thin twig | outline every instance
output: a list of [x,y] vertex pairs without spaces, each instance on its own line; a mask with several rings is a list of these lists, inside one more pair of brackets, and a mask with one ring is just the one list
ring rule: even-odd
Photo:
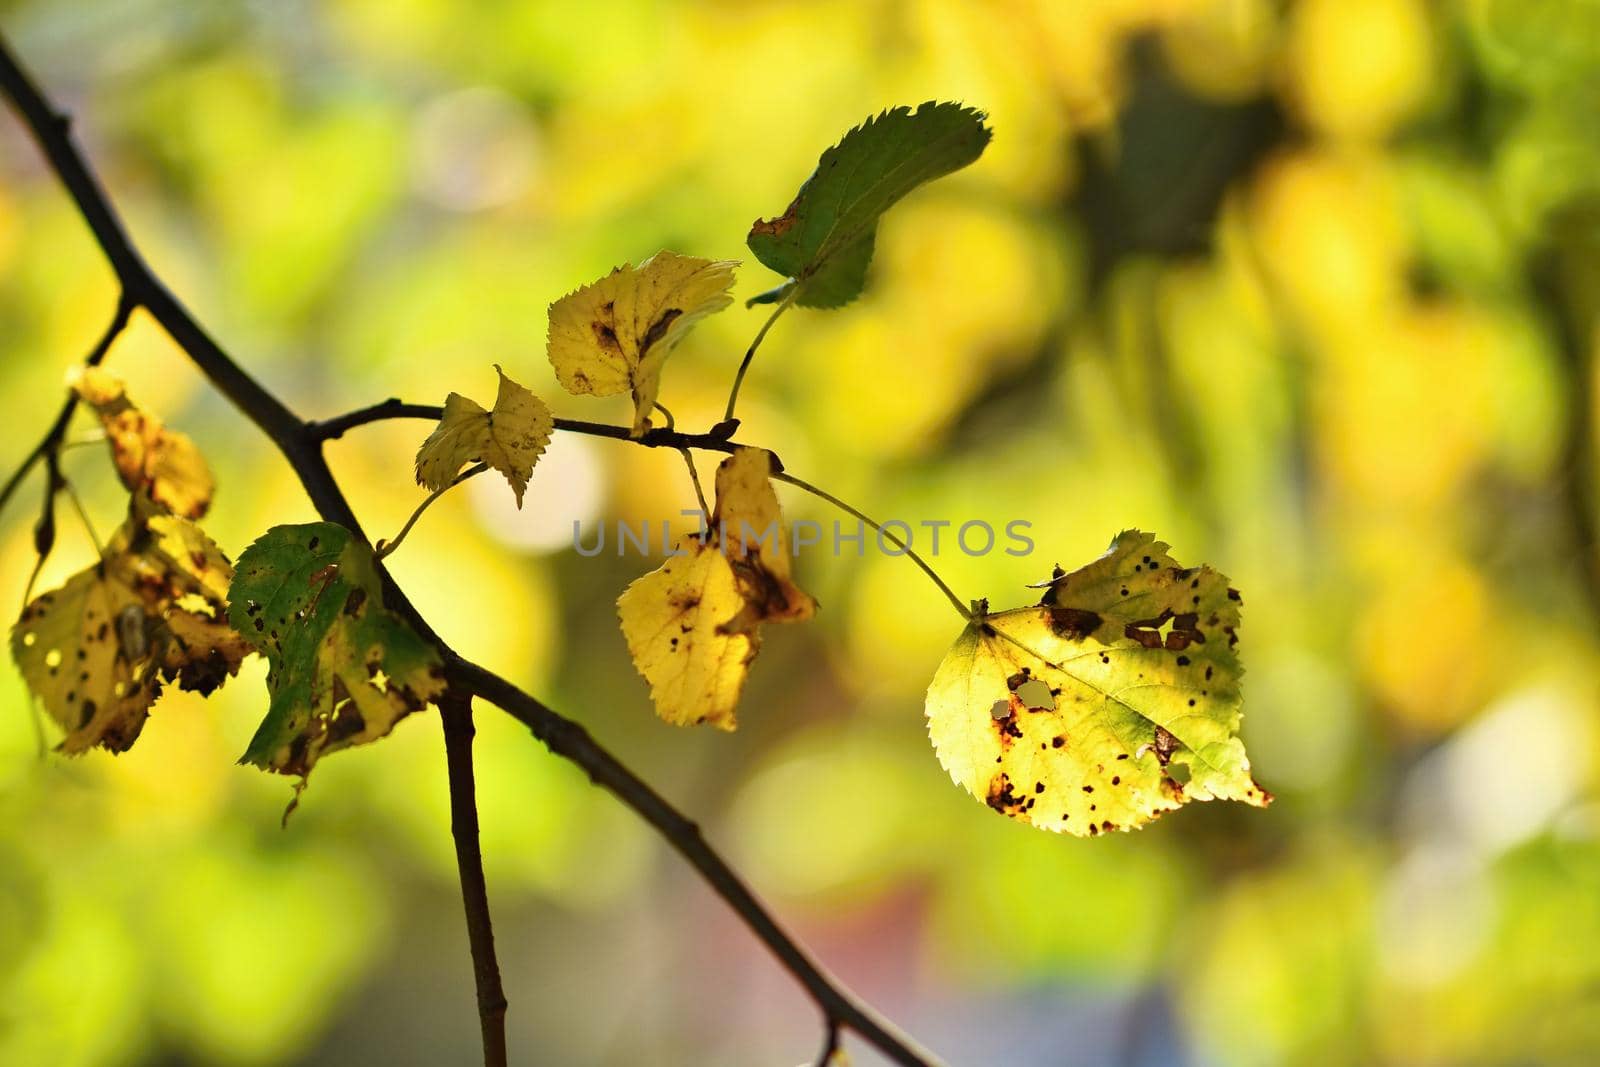
[[[70,134],[70,123],[50,106],[0,37],[0,89],[11,100],[85,219],[131,300],[146,309],[221,393],[269,438],[290,463],[318,514],[365,540],[360,524],[322,455],[327,424],[306,424],[222,350],[157,278],[135,250],[103,191],[88,169]],[[593,739],[585,729],[499,677],[461,658],[442,640],[379,563],[385,603],[439,649],[457,686],[492,702],[525,724],[551,751],[576,764],[658,830],[666,841],[684,856],[803,987],[828,1018],[851,1028],[900,1067],[929,1067],[938,1061],[918,1050],[825,974],[777,923],[687,819]],[[627,429],[569,422],[564,429],[626,439]],[[694,446],[731,452],[735,447],[722,436],[677,435],[696,439]],[[360,420],[345,418],[336,430],[390,416],[386,414]],[[639,443],[677,446],[677,442],[651,441],[651,431]]]
[[841,1033],[839,1023],[831,1017],[824,1017],[824,1041],[814,1067],[833,1067],[835,1054],[840,1050]]
[[[557,431],[623,441],[647,447],[686,448],[732,453],[742,445],[716,433],[685,433],[663,427],[650,429],[638,437],[632,436],[630,427],[556,417],[554,424]],[[311,440],[318,442],[339,438],[349,431],[372,423],[394,419],[440,420],[443,413],[443,406],[405,402],[393,398],[328,419],[309,423],[305,427]]]
[[[611,439],[648,447],[670,447],[680,451],[696,449],[730,453],[747,446],[710,433],[700,434],[681,433],[669,428],[651,430],[641,437],[631,437],[627,427],[556,418],[556,430]],[[922,557],[905,542],[865,513],[817,486],[785,471],[777,471],[771,477],[801,489],[828,502],[871,527],[898,548],[922,570],[951,602],[964,619],[971,620],[970,608]],[[390,400],[323,422],[310,424],[313,433],[327,426],[337,426],[339,434],[353,427],[392,418],[420,418],[437,420],[443,412],[439,407]],[[710,515],[697,478],[695,484],[703,513]],[[463,478],[479,472],[472,469]]]
[[745,376],[756,352],[767,334],[776,321],[793,303],[799,290],[799,285],[790,286],[788,292],[765,321],[745,353],[737,371],[730,393],[723,420],[725,423],[733,420],[738,397]]
[[[7,479],[0,491],[0,514],[4,510],[11,497],[34,465],[49,455],[59,453],[72,415],[79,401],[77,394],[70,390],[57,416],[42,438]],[[98,366],[105,358],[115,340],[126,327],[136,304],[124,288],[120,296],[111,321],[85,359],[84,365],[90,367]],[[4,64],[0,64],[0,80],[4,75]],[[0,41],[0,51],[4,42]]]
[[424,512],[443,494],[470,478],[488,470],[487,463],[479,463],[456,476],[450,483],[434,491],[417,506],[396,536],[392,541],[379,541],[375,547],[375,558],[380,561],[393,553],[400,545]]
[[968,602],[964,602],[926,561],[905,542],[863,512],[819,487],[784,471],[777,471],[772,474],[772,478],[794,486],[830,503],[870,526],[897,547],[921,569],[945,595],[964,619],[972,621],[972,613]]
[[507,1067],[505,1020],[508,1004],[504,994],[495,951],[493,930],[480,848],[472,747],[475,734],[470,694],[447,692],[439,701],[447,758],[451,822],[473,966],[485,1067]]
[[63,478],[60,486],[69,499],[84,531],[94,548],[97,558],[102,558],[105,554],[104,544],[91,520],[80,496],[71,482]]
[[[698,474],[691,451],[688,447],[679,447],[677,450],[685,463],[704,522],[709,522],[710,510]],[[665,429],[670,432],[675,432],[675,417],[663,404],[656,402],[653,407],[661,412],[667,421]]]
[[323,441],[340,438],[348,430],[386,419],[413,418],[436,421],[442,417],[442,406],[406,403],[397,398],[390,398],[382,401],[336,417],[307,424],[308,433],[316,440]]
[[919,1049],[851,995],[819,966],[780,926],[722,857],[707,844],[698,826],[666,802],[650,786],[598,744],[582,726],[559,715],[502,678],[474,664],[458,659],[446,665],[450,682],[499,707],[526,725],[550,750],[585,768],[594,783],[614,794],[659,831],[662,837],[691,864],[805,989],[827,1017],[855,1031],[896,1064],[906,1067],[926,1067],[939,1061]]

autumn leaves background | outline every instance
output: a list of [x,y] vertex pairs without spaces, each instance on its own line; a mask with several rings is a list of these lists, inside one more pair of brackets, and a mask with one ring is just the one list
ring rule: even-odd
[[[733,257],[752,220],[778,218],[822,147],[878,106],[936,98],[981,102],[997,132],[980,162],[906,199],[878,232],[869,298],[827,315],[788,311],[765,341],[739,401],[740,433],[878,517],[1026,516],[1039,547],[1031,558],[940,559],[952,586],[1004,609],[1038,601],[1051,567],[1092,561],[1125,526],[1158,532],[1180,564],[1213,563],[1244,594],[1245,740],[1274,807],[1197,803],[1140,831],[1079,842],[1009,823],[954,786],[929,749],[921,711],[927,682],[962,622],[904,558],[802,562],[800,582],[824,607],[809,624],[766,628],[736,733],[668,729],[654,717],[619,630],[614,597],[645,569],[637,557],[570,560],[571,527],[484,474],[444,495],[389,562],[447,638],[587,719],[701,823],[836,972],[956,1062],[1303,1064],[1591,1059],[1600,864],[1592,831],[1596,650],[1583,527],[1592,356],[1583,208],[1595,186],[1582,5],[1354,0],[1291,3],[502,5],[336,0],[318,6],[13,4],[6,26],[66,104],[155,261],[238,353],[308,414],[328,415],[388,395],[438,404],[452,389],[491,406],[495,364],[568,413],[543,354],[548,303],[658,249]],[[360,1054],[461,1060],[476,1044],[458,930],[432,931],[455,891],[437,735],[419,720],[323,763],[289,834],[278,831],[286,780],[232,765],[260,723],[266,664],[255,656],[209,702],[174,689],[133,750],[36,774],[27,716],[4,715],[0,1061],[346,1063]],[[815,1036],[786,983],[607,797],[492,719],[479,734],[489,883],[523,905],[500,918],[526,1035],[555,1062],[774,1061]],[[0,381],[7,397],[59,396],[63,369],[94,343],[116,294],[76,220],[6,123],[0,127]],[[273,524],[311,522],[289,474],[256,448],[147,321],[137,316],[110,366],[137,404],[190,434],[215,465],[218,502],[204,528],[235,552]],[[691,492],[678,454],[556,434],[532,479],[583,521],[673,517]],[[421,498],[410,465],[425,425],[374,426],[329,447],[374,535],[396,534]],[[671,357],[668,405],[686,428],[722,418],[728,378],[765,311],[730,308],[701,322]],[[106,541],[125,518],[126,491],[97,443],[65,459]],[[15,612],[32,555],[29,507],[5,517],[0,557]],[[56,557],[38,588],[61,586],[92,551],[64,508]],[[779,486],[788,517],[832,521],[829,506]],[[594,419],[631,424],[631,396],[582,400]],[[7,425],[31,441],[49,413],[25,402]],[[771,288],[747,256],[735,300]],[[4,669],[4,707],[23,707],[21,676]],[[717,958],[686,981],[682,959]]]

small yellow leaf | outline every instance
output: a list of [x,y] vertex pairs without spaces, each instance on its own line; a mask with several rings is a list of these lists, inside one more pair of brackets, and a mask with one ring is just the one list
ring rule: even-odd
[[649,417],[658,395],[662,367],[669,353],[695,323],[730,304],[735,261],[713,261],[662,250],[635,268],[626,264],[605,277],[561,298],[549,307],[548,356],[563,387],[575,394],[610,396],[630,390],[635,404],[634,436],[649,428]]
[[633,582],[617,601],[622,629],[635,665],[649,683],[658,715],[676,725],[710,724],[729,731],[736,727],[735,711],[749,667],[760,646],[759,624],[765,621],[803,621],[815,614],[816,602],[791,581],[787,534],[771,482],[772,454],[762,449],[740,448],[719,466],[716,481],[716,506],[703,540],[693,535],[681,539],[663,566]]
[[97,367],[80,367],[73,374],[69,383],[80,398],[97,412],[102,423],[117,471],[124,485],[136,495],[142,491],[176,515],[195,520],[205,515],[214,492],[214,480],[201,452],[187,435],[165,428],[159,419],[135,407],[127,396],[122,381]]
[[519,509],[533,467],[546,448],[554,428],[554,417],[541,399],[510,378],[496,365],[501,380],[494,408],[489,412],[467,397],[454,393],[449,394],[439,424],[424,442],[416,455],[416,476],[418,483],[435,492],[448,487],[465,464],[480,460],[504,475],[513,488]]
[[25,608],[11,635],[12,654],[30,688],[66,733],[61,750],[75,754],[96,746],[120,753],[135,742],[164,681],[206,694],[237,670],[248,647],[227,624],[225,593],[233,571],[226,558],[196,525],[180,517],[159,512],[143,494],[134,497],[127,522],[118,530],[100,561],[69,579],[60,589],[40,595]]
[[1251,779],[1249,761],[1237,734],[1241,717],[1240,668],[1235,651],[1240,616],[1239,595],[1210,567],[1181,568],[1152,535],[1128,530],[1119,535],[1106,555],[1069,575],[1057,570],[1038,605],[991,613],[985,605],[950,649],[927,692],[928,729],[939,759],[954,779],[997,811],[1039,828],[1085,835],[1135,828],[1191,800],[1232,799],[1263,807],[1272,798]]

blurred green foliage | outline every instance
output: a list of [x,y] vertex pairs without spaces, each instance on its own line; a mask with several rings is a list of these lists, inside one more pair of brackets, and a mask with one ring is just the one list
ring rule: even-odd
[[[1272,809],[1189,808],[1136,835],[1062,840],[996,819],[949,782],[926,745],[921,692],[960,623],[911,565],[875,554],[801,558],[800,579],[824,604],[816,624],[770,637],[734,737],[667,729],[628,663],[611,602],[648,561],[572,553],[571,521],[675,515],[691,498],[676,455],[560,436],[535,473],[523,513],[487,479],[441,501],[393,565],[442,635],[579,718],[696,817],[830,965],[958,1064],[1590,1064],[1600,1058],[1600,560],[1595,545],[1600,263],[1600,6],[1592,0],[1049,0],[767,3],[10,1],[0,26],[63,104],[154,265],[233,352],[307,415],[327,415],[390,395],[435,403],[498,363],[545,397],[561,397],[544,357],[545,305],[583,281],[660,249],[736,257],[750,222],[783,201],[839,133],[885,105],[956,98],[989,110],[996,140],[980,164],[915,195],[884,220],[867,297],[840,313],[792,312],[767,341],[742,394],[743,436],[880,517],[1033,522],[1033,557],[938,555],[957,590],[1007,597],[1137,525],[1227,572],[1245,593],[1246,740]],[[384,743],[330,759],[284,832],[285,783],[234,764],[266,706],[260,663],[210,701],[167,696],[133,753],[38,762],[21,680],[0,667],[0,1063],[24,1065],[468,1063],[477,1042],[436,724],[416,715]],[[789,1064],[813,1048],[815,1020],[803,997],[647,832],[502,716],[484,715],[479,737],[484,844],[518,1046],[551,1063]],[[111,315],[114,285],[84,228],[13,123],[0,128],[0,336],[7,465],[42,433],[63,380]],[[235,554],[270,523],[312,519],[289,473],[141,315],[111,357],[137,397],[207,448],[221,485],[209,532]],[[334,445],[333,458],[370,530],[395,531],[418,499],[408,462],[426,426],[382,423]],[[709,319],[674,357],[661,395],[685,426],[713,423],[759,310]],[[0,595],[19,605],[30,562],[29,506],[0,525]],[[119,519],[119,488],[97,449],[67,460],[103,531]],[[79,566],[91,550],[66,527],[44,588]],[[626,401],[563,401],[561,414],[626,422]],[[811,499],[789,497],[790,516],[833,522]],[[740,299],[771,283],[748,263]]]

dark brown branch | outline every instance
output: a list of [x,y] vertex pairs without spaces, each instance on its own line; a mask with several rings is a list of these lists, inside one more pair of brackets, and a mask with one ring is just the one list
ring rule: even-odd
[[566,719],[496,675],[470,663],[456,659],[446,671],[454,684],[498,706],[523,723],[552,751],[585,768],[593,782],[619,797],[654,827],[689,862],[804,987],[831,1022],[851,1028],[895,1062],[906,1067],[924,1067],[934,1061],[847,994],[780,927],[726,862],[706,843],[698,826],[671,806],[646,783],[602,747],[577,723]]
[[[724,435],[715,432],[686,433],[664,428],[650,429],[638,438],[632,437],[629,427],[562,418],[556,418],[554,423],[557,430],[581,435],[628,441],[648,447],[688,448],[731,453],[741,445]],[[308,432],[319,440],[335,439],[352,429],[378,421],[407,418],[436,421],[442,416],[442,406],[406,402],[393,398],[332,418],[308,424]]]
[[824,1022],[824,1041],[816,1061],[815,1067],[832,1067],[835,1055],[840,1050],[841,1036],[840,1027],[837,1021],[831,1017],[825,1017]]
[[337,439],[349,430],[382,420],[408,418],[436,421],[442,416],[442,406],[407,403],[397,398],[391,398],[333,418],[308,423],[309,432],[318,439],[323,441]]
[[446,746],[451,823],[474,972],[485,1067],[507,1067],[505,1020],[507,1006],[495,953],[493,930],[480,849],[472,748],[475,734],[470,695],[448,691],[439,703]]
[[[55,112],[18,64],[5,41],[0,38],[0,86],[21,115],[105,253],[131,301],[146,308],[213,384],[274,443],[296,472],[308,497],[322,517],[364,538],[360,525],[327,465],[322,450],[327,424],[306,424],[230,358],[194,320],[136,253],[113,209],[79,153],[66,118]],[[494,674],[461,658],[445,645],[380,565],[386,603],[442,652],[453,685],[497,705],[526,725],[551,751],[575,763],[662,833],[663,837],[691,863],[808,992],[831,1025],[849,1026],[893,1061],[906,1067],[927,1067],[937,1061],[914,1048],[828,977],[776,922],[700,834],[699,829],[597,743],[586,730]],[[569,422],[565,428],[607,437],[626,437],[624,428]],[[693,446],[730,451],[734,446],[720,435],[674,435],[705,440]],[[348,416],[333,421],[339,432],[363,421]],[[642,443],[657,444],[654,430]],[[658,443],[678,447],[681,442],[662,440]]]

